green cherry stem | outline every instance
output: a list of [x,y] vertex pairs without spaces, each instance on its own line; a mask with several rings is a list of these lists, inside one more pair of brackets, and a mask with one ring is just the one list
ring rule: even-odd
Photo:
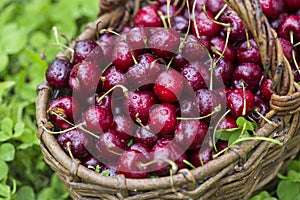
[[204,119],[213,115],[216,113],[218,113],[221,109],[221,104],[219,104],[219,105],[215,107],[213,111],[209,114],[201,117],[188,118],[184,117],[178,117],[175,119],[179,120],[183,120],[181,121],[186,120],[199,120]]
[[101,97],[97,98],[97,101],[98,103],[104,99],[105,97],[106,96],[112,91],[117,88],[121,88],[123,92],[125,97],[129,96],[128,95],[128,90],[125,86],[118,84],[114,86],[104,93]]

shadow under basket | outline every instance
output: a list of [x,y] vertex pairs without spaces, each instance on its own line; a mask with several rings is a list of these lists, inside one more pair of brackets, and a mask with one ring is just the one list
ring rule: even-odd
[[[81,165],[79,160],[73,159],[63,151],[57,142],[55,137],[40,127],[41,124],[48,129],[54,128],[47,113],[47,107],[53,91],[50,85],[45,81],[37,88],[36,115],[39,127],[37,135],[41,142],[41,150],[48,165],[53,169],[65,186],[73,199],[91,200],[98,199],[124,199],[128,200],[157,199],[185,199],[222,200],[249,199],[253,193],[262,189],[270,183],[279,171],[284,171],[289,161],[297,155],[300,147],[299,121],[300,99],[300,87],[295,83],[290,64],[283,55],[282,48],[275,32],[270,26],[267,19],[263,14],[258,0],[225,0],[226,4],[232,8],[249,28],[254,39],[259,47],[265,72],[272,81],[271,87],[275,92],[272,96],[270,102],[271,111],[265,117],[274,123],[262,122],[256,132],[258,136],[270,137],[281,142],[282,146],[266,141],[253,140],[244,142],[238,146],[233,146],[228,152],[200,167],[191,170],[182,168],[176,175],[158,178],[136,179],[129,179],[120,174],[115,177],[104,176]],[[136,10],[140,2],[126,2],[110,4],[110,2],[100,1],[105,8],[103,13],[99,13],[99,17],[95,22],[89,23],[84,31],[76,40],[92,39],[101,28],[117,28],[120,24],[124,24],[129,18],[131,10]],[[251,151],[251,157],[246,155]]]

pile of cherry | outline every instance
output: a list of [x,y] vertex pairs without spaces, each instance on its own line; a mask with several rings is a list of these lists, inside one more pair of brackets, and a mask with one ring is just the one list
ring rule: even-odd
[[[180,1],[170,1],[158,0],[151,2],[156,5],[146,5],[141,8],[134,18],[132,25],[126,25],[120,34],[105,29],[98,39],[78,41],[74,49],[74,56],[69,59],[56,59],[49,66],[46,73],[46,79],[55,90],[47,111],[54,125],[58,143],[67,154],[80,160],[82,164],[100,172],[109,172],[110,177],[120,173],[130,178],[144,178],[152,176],[164,176],[183,168],[199,167],[211,160],[213,154],[227,147],[227,141],[216,140],[216,148],[212,147],[212,135],[215,129],[228,129],[237,127],[236,120],[241,115],[257,122],[269,111],[269,101],[273,91],[269,88],[271,80],[264,76],[259,51],[250,32],[233,10],[226,6],[222,0],[190,1],[188,5]],[[285,55],[293,68],[296,81],[300,81],[300,77],[297,71],[299,64],[300,20],[300,0],[260,0],[264,12],[273,28],[277,31]]]

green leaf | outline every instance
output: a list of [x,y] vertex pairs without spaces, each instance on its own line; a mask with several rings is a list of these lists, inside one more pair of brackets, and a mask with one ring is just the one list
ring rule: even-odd
[[0,170],[1,168],[0,173],[0,180],[2,180],[7,177],[9,169],[8,165],[2,160],[0,160]]
[[292,160],[289,165],[287,170],[290,171],[291,170],[295,171],[300,172],[300,161],[298,160]]
[[279,182],[276,192],[279,199],[280,200],[300,200],[299,188],[299,184],[298,183],[294,183],[288,180],[283,180]]
[[12,136],[13,122],[11,118],[7,117],[3,118],[5,119],[2,119],[1,125],[0,136],[0,142],[6,141],[10,139]]
[[221,130],[217,130],[216,133],[216,138],[223,140],[228,141],[231,135],[238,134],[238,136],[241,132],[242,131],[241,128],[230,128],[232,129]]
[[1,82],[0,85],[0,103],[2,103],[2,101],[3,95],[5,91],[10,89],[14,86],[16,82],[14,81],[4,81],[6,82]]
[[0,148],[0,159],[4,160],[5,161],[10,161],[14,160],[15,154],[15,147],[10,143],[5,143],[1,145]]
[[273,197],[266,191],[262,191],[262,192],[252,197],[250,200],[277,200],[277,199]]
[[228,140],[228,146],[230,146],[234,144],[235,142],[236,141],[237,141],[241,134],[242,133],[238,132],[236,133],[231,135]]
[[4,184],[0,184],[0,196],[2,197],[9,198],[10,196],[11,190],[10,186]]
[[1,54],[0,55],[0,73],[6,69],[8,65],[9,61],[9,58],[5,51],[2,50]]
[[20,50],[24,48],[27,42],[27,32],[23,29],[19,27],[18,26],[17,24],[13,23],[11,24],[5,25],[1,31],[1,35],[0,46],[2,46],[8,54],[15,54],[19,52]]
[[17,191],[16,196],[16,200],[35,200],[35,194],[33,188],[29,186],[23,186]]
[[256,127],[255,123],[251,122],[247,120],[243,117],[238,117],[238,120],[237,118],[236,122],[239,128],[240,126],[241,128],[245,126],[243,125],[246,124],[245,130],[247,130],[254,131],[255,129],[255,125]]
[[13,137],[16,137],[14,138],[19,137],[23,134],[24,131],[25,125],[24,123],[19,121],[19,122],[16,123],[14,129],[14,133]]

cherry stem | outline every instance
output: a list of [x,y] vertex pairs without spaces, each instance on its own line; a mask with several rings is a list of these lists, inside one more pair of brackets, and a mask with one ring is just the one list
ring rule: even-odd
[[66,143],[69,155],[73,161],[74,157],[71,150],[71,142],[69,141]]
[[166,23],[165,17],[161,11],[158,11],[158,14],[163,24],[164,28],[168,28],[167,21]]
[[178,172],[178,167],[176,163],[173,161],[169,159],[165,158],[161,158],[161,159],[152,160],[152,161],[145,163],[141,163],[140,162],[139,167],[146,167],[155,163],[160,162],[158,161],[163,161],[169,164],[170,164],[171,168],[170,170],[171,170],[173,174],[176,174],[177,170]]
[[139,117],[139,113],[136,113],[135,118],[137,119],[135,120],[141,127],[145,127],[144,126],[140,118]]
[[248,51],[251,47],[249,36],[248,30],[245,28],[245,32],[246,36],[247,45]]
[[195,0],[193,3],[192,14],[194,25],[196,33],[197,38],[200,38],[199,29],[198,31],[197,24],[195,14],[196,5],[197,1]]
[[257,107],[255,110],[254,108],[255,113],[256,113],[263,119],[268,123],[273,126],[276,127],[280,126],[276,123],[268,119],[258,111]]
[[118,84],[116,85],[111,88],[100,97],[97,99],[97,103],[101,102],[105,97],[106,96],[112,91],[117,88],[121,88],[125,97],[129,96],[128,95],[128,90],[125,86]]
[[216,133],[218,126],[223,119],[223,117],[224,119],[226,115],[232,111],[228,110],[220,117],[220,118],[217,122],[215,126],[214,127],[213,132],[213,136],[212,140],[214,149],[217,153],[218,151],[216,145]]
[[[184,46],[186,39],[189,34],[191,25],[191,20],[189,16],[188,19],[188,25],[187,30],[181,43],[180,42],[179,51],[184,47]],[[186,4],[189,15],[190,13],[190,9],[188,1],[186,1]]]
[[171,1],[169,0],[167,0],[167,18],[170,30],[171,29],[172,29],[171,21],[170,8]]
[[83,123],[81,123],[77,125],[67,129],[60,131],[53,131],[49,130],[42,124],[40,124],[40,127],[45,131],[51,134],[62,134],[78,128],[83,125],[85,125],[84,121]]
[[216,21],[226,9],[228,7],[227,4],[224,4],[224,5],[216,15],[215,17]]
[[184,159],[183,162],[184,163],[193,169],[197,168],[193,165],[193,164],[188,161]]
[[298,72],[299,74],[300,72],[299,70],[300,70],[299,67],[299,66],[297,62],[295,52],[293,48],[292,53],[292,55],[293,61]]
[[210,17],[207,13],[206,6],[203,4],[201,5],[204,13],[207,18],[214,23],[218,24],[223,26],[230,27],[230,23],[223,23],[215,20]]
[[229,42],[229,38],[231,30],[231,28],[229,27],[227,27],[226,36],[225,45],[223,49],[221,54],[220,55],[220,56],[216,62],[214,63],[218,63],[222,57],[224,57],[225,52]]
[[189,118],[183,117],[178,117],[175,119],[179,120],[183,120],[181,121],[186,120],[199,120],[204,119],[213,115],[221,110],[221,104],[219,104],[219,105],[215,107],[213,111],[209,114],[204,116],[198,117],[196,117],[192,118],[194,117]]
[[[49,109],[51,110],[46,111],[49,112],[51,114],[53,114],[65,122],[72,126],[74,126],[76,125],[72,123],[67,120],[61,116],[53,110]],[[83,131],[84,131],[94,137],[98,139],[99,139],[99,136],[90,131],[86,129],[81,126],[78,126],[77,128]],[[85,123],[84,121],[84,123],[83,126]]]
[[244,97],[243,100],[244,105],[243,106],[242,115],[245,116],[246,114],[246,93],[244,83],[242,80],[241,85],[242,83],[243,97]]
[[43,49],[40,55],[41,59],[44,60],[48,58],[45,56],[46,51],[51,47],[55,46],[62,47],[68,49],[71,53],[71,57],[70,59],[72,62],[74,54],[74,49],[71,48],[63,44],[59,44],[55,43],[54,44],[50,44],[48,45],[44,48]]
[[295,44],[294,43],[294,47],[296,47],[300,45],[300,42],[299,42]]

